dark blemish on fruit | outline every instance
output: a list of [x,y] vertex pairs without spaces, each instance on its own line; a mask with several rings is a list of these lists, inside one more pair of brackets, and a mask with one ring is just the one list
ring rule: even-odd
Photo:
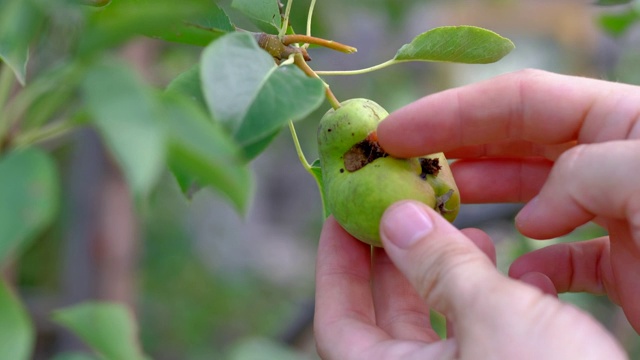
[[454,190],[450,189],[448,192],[436,198],[436,204],[434,208],[436,211],[443,215],[447,213],[450,213],[454,211],[452,210],[447,210],[445,206],[447,201],[452,197]]
[[333,130],[330,128],[326,131],[331,132]]
[[357,171],[375,160],[382,157],[387,157],[388,155],[380,146],[377,140],[377,136],[375,132],[373,132],[362,141],[356,144],[344,154],[344,164],[346,169],[351,172]]
[[352,132],[351,135],[354,136],[355,136],[355,133]]
[[425,179],[429,175],[437,176],[442,167],[439,164],[439,158],[420,158],[419,160],[421,167],[421,171],[420,178]]
[[340,173],[344,173],[344,169],[342,168],[338,171],[340,171]]

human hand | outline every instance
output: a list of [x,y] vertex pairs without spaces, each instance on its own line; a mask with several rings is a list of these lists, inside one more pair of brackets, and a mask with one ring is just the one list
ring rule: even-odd
[[[537,288],[503,276],[496,270],[491,258],[495,258],[493,246],[488,236],[477,229],[458,230],[431,209],[418,202],[401,202],[391,206],[382,218],[381,231],[384,249],[370,247],[352,237],[331,217],[325,223],[319,244],[316,275],[316,308],[314,324],[318,352],[323,359],[520,359],[623,359],[627,356],[602,326],[588,315],[570,305],[561,303],[554,296],[546,295]],[[449,321],[447,340],[441,340],[429,325],[429,308],[442,312]]]
[[517,278],[534,271],[548,276],[558,291],[604,293],[621,306],[635,330],[640,331],[640,216],[640,87],[597,80],[559,75],[535,70],[527,70],[502,76],[480,83],[428,96],[391,114],[378,128],[378,136],[381,146],[392,155],[405,157],[444,151],[448,158],[460,159],[451,166],[463,200],[469,203],[529,201],[516,218],[516,224],[523,235],[538,239],[546,239],[564,235],[590,220],[594,220],[608,229],[609,237],[582,242],[556,245],[524,255],[511,266],[510,275]]

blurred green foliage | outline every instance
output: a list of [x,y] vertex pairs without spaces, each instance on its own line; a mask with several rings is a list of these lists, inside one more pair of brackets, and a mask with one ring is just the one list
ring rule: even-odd
[[[276,282],[257,268],[224,270],[207,260],[194,239],[197,232],[203,230],[194,226],[189,203],[183,197],[178,186],[168,173],[162,171],[159,184],[145,207],[142,230],[144,241],[139,267],[139,327],[143,348],[153,359],[253,359],[302,359],[315,357],[313,347],[294,349],[278,342],[278,335],[297,319],[300,304],[313,298],[313,282],[304,284]],[[591,51],[575,43],[567,45],[559,40],[560,34],[548,34],[544,30],[509,28],[508,14],[503,18],[488,14],[496,26],[506,29],[505,35],[514,38],[518,45],[512,61],[481,69],[474,66],[461,67],[444,64],[422,64],[397,67],[362,77],[326,78],[339,98],[368,97],[392,110],[429,93],[523,67],[534,66],[577,74],[600,74],[595,52],[590,53],[588,66],[575,66],[573,59]],[[417,21],[424,30],[450,19],[435,20],[447,6],[430,1],[406,1],[380,0],[348,3],[336,0],[319,1],[313,26],[314,34],[357,46],[361,52],[355,56],[327,54],[322,50],[311,48],[312,65],[316,70],[351,69],[369,66],[391,57],[398,45],[408,42]],[[31,246],[20,260],[18,282],[24,294],[55,294],[60,288],[60,244],[64,235],[62,222],[35,240],[37,246]],[[614,13],[606,7],[590,20],[595,26],[602,26],[600,31],[615,35],[616,41],[621,47],[615,64],[604,72],[613,80],[640,84],[638,44],[628,37],[637,20],[636,10],[624,9]],[[498,228],[507,240],[496,242],[501,270],[505,271],[514,258],[538,247],[558,241],[577,241],[603,235],[600,228],[592,226],[582,228],[566,238],[545,242],[523,238],[514,232],[512,223],[499,222],[479,224],[487,230]],[[620,319],[619,309],[604,297],[581,294],[567,294],[560,297],[591,312],[618,336],[634,358],[640,357],[640,347],[637,334],[629,332]],[[172,79],[199,61],[200,48],[175,44],[162,44],[152,70],[155,86],[164,87]],[[276,225],[293,227],[302,225],[297,240],[312,246],[318,237],[320,213],[291,219]],[[75,26],[70,20],[66,27],[56,27],[42,49],[52,56],[45,61],[61,61],[60,48],[64,48]],[[321,108],[299,124],[299,133],[307,153],[314,153],[315,124],[326,109]],[[273,147],[258,158],[258,162],[278,161],[294,151],[287,136],[275,137]],[[295,2],[291,22],[295,29],[305,29],[308,0]],[[215,204],[216,210],[227,205],[206,191],[197,195],[193,202],[205,199]],[[513,9],[514,0],[484,2]],[[470,25],[485,25],[479,13],[478,18],[467,18]],[[465,5],[465,0],[447,2],[452,8]],[[68,154],[61,152],[54,155],[64,164]],[[301,201],[308,202],[320,201],[310,193]],[[295,181],[314,181],[306,173]],[[224,10],[230,7],[230,1],[218,1]],[[443,321],[434,314],[434,320],[442,330]],[[529,14],[532,21],[545,14]],[[278,212],[278,203],[266,211]],[[63,23],[69,19],[60,15],[58,22]],[[278,186],[266,187],[276,194]],[[306,269],[312,272],[313,264],[309,262]],[[568,12],[562,15],[569,18],[576,15]],[[34,71],[44,65],[35,63]],[[63,207],[69,204],[63,195]]]

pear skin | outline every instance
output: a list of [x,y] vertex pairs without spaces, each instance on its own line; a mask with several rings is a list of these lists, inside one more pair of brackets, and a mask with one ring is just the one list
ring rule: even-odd
[[318,148],[323,177],[326,206],[343,228],[357,239],[374,246],[382,247],[379,230],[380,220],[387,207],[400,200],[411,199],[419,201],[437,210],[450,221],[454,220],[458,212],[460,200],[459,193],[444,155],[440,153],[416,158],[401,159],[390,156],[379,146],[375,132],[379,123],[388,115],[387,111],[375,102],[367,99],[352,99],[343,102],[338,110],[329,110],[321,119],[318,130]]

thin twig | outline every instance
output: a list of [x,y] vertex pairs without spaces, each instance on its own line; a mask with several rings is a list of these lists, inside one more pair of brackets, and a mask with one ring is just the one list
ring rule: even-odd
[[311,36],[298,34],[292,34],[286,35],[282,38],[283,45],[288,45],[296,43],[302,43],[318,45],[324,47],[334,50],[349,54],[357,52],[356,48],[337,42]]

